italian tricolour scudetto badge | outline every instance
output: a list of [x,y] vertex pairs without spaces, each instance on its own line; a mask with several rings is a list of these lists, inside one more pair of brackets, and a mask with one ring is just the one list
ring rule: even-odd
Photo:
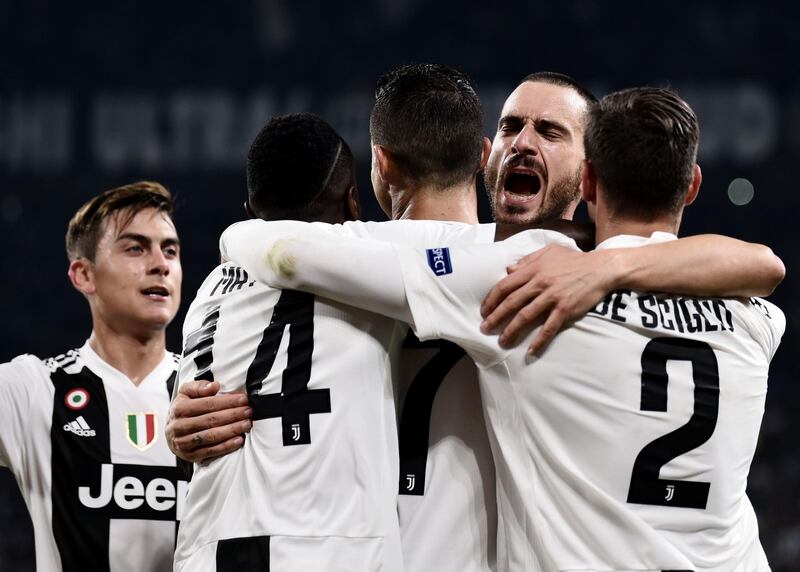
[[126,434],[129,441],[136,448],[143,451],[149,448],[155,442],[157,434],[156,431],[156,413],[136,413],[126,415]]
[[88,405],[90,398],[88,391],[82,388],[74,388],[67,392],[65,399],[66,406],[73,410],[78,410],[82,409]]

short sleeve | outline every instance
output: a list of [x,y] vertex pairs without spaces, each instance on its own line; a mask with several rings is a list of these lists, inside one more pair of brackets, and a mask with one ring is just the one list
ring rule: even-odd
[[747,322],[753,336],[762,347],[768,361],[771,361],[779,345],[786,328],[786,318],[781,309],[774,304],[764,299],[754,297],[746,301],[749,311]]

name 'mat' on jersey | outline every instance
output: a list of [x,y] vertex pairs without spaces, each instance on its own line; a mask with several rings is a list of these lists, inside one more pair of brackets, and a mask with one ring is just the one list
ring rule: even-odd
[[[222,240],[223,258],[235,258],[214,270],[201,287],[184,324],[185,352],[178,383],[194,379],[216,379],[227,392],[247,387],[254,411],[254,424],[243,449],[207,465],[196,467],[178,542],[175,567],[180,570],[215,570],[216,563],[224,561],[227,547],[248,545],[259,561],[281,570],[403,570],[397,521],[398,465],[397,424],[390,360],[403,343],[407,328],[375,314],[321,301],[309,295],[270,288],[252,278],[245,269],[250,265],[246,257],[232,256]],[[407,221],[387,224],[349,223],[338,228],[343,234],[424,244],[433,241],[489,242],[493,239],[494,225],[477,226]],[[456,494],[461,527],[470,510],[478,510],[484,522],[493,510],[482,505],[485,461],[477,462],[472,451],[465,452],[468,479]],[[249,221],[232,227],[251,231],[244,243],[249,254],[255,253],[266,229],[291,228],[295,223]],[[423,459],[430,469],[420,483],[433,488],[434,476],[449,477],[443,460],[441,472]],[[470,440],[480,442],[483,421],[478,403],[474,406],[480,428]],[[457,440],[442,445],[447,459],[454,457]],[[473,536],[489,534],[488,525],[471,524]],[[427,408],[426,424],[431,417],[431,404],[416,398],[416,407]],[[462,551],[471,555],[477,552],[473,544]],[[349,259],[343,255],[339,261],[346,268]],[[464,491],[474,485],[482,492]],[[411,506],[405,515],[417,516]]]
[[[482,335],[478,329],[481,301],[511,263],[551,242],[570,243],[547,231],[532,231],[491,246],[416,249],[373,242],[304,236],[283,254],[293,258],[299,271],[289,278],[281,272],[271,279],[316,291],[320,274],[328,280],[325,295],[378,310],[413,323],[420,340],[443,337],[464,347],[479,365],[483,402],[490,425],[498,477],[498,569],[557,571],[648,571],[745,572],[770,570],[759,542],[756,517],[744,490],[763,414],[769,364],[785,328],[785,318],[779,309],[765,300],[703,299],[622,291],[611,294],[589,314],[555,338],[541,357],[527,357],[527,348],[536,331],[512,350],[500,349],[495,336]],[[618,236],[603,243],[600,248],[629,247],[676,238],[663,232],[649,238]],[[354,261],[348,273],[337,273],[326,261],[331,251],[347,250]]]
[[99,357],[86,342],[83,347],[44,361],[27,354],[0,366],[0,463],[12,470],[30,512],[34,527],[37,569],[48,572],[63,571],[155,572],[172,570],[177,522],[180,518],[187,487],[162,434],[177,366],[177,356],[166,352],[163,360],[138,386]]

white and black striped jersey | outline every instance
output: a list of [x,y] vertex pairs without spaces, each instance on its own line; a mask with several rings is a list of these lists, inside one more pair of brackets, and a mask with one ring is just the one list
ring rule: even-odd
[[[403,570],[397,525],[398,481],[405,493],[406,481],[398,478],[397,424],[390,361],[405,340],[407,327],[373,314],[321,301],[309,295],[272,289],[252,279],[244,268],[250,264],[223,247],[223,255],[236,260],[217,267],[200,289],[184,323],[185,355],[178,382],[201,378],[221,381],[225,392],[247,387],[256,418],[243,450],[196,468],[179,537],[177,570],[216,570],[232,553],[230,547],[246,545],[256,564],[285,569],[365,570]],[[422,468],[412,502],[400,515],[410,528],[424,526],[425,533],[412,535],[424,544],[419,554],[454,551],[462,562],[452,531],[438,529],[414,516],[416,507],[435,506],[447,527],[455,517],[460,530],[470,533],[467,554],[485,553],[490,526],[476,521],[493,514],[493,493],[487,500],[482,479],[486,474],[486,461],[477,462],[476,455],[488,454],[488,446],[475,452],[463,449],[473,441],[487,441],[479,403],[474,403],[473,418],[460,409],[458,427],[478,424],[465,439],[431,429],[431,451],[440,447],[442,461],[428,460],[429,428],[434,428],[431,399],[406,398],[406,404],[416,408],[420,416],[407,418],[412,451]],[[494,225],[477,226],[406,221],[388,224],[358,223],[337,227],[348,236],[367,236],[420,243],[448,238],[470,242],[493,240]],[[253,230],[245,242],[251,251],[275,223],[251,221],[233,226]],[[410,363],[411,369],[401,366],[410,381],[418,377],[417,363]],[[454,506],[436,503],[438,486],[443,499],[456,498]],[[437,387],[453,364],[435,380]],[[401,434],[401,450],[408,449]],[[488,570],[471,566],[463,570]],[[471,401],[467,396],[456,405]]]
[[37,569],[43,571],[84,572],[88,570],[116,572],[169,571],[172,567],[176,530],[187,486],[162,435],[179,356],[166,352],[162,361],[138,386],[99,357],[87,343],[80,348],[44,361],[27,354],[0,366],[0,462],[13,472],[30,512],[34,527]]

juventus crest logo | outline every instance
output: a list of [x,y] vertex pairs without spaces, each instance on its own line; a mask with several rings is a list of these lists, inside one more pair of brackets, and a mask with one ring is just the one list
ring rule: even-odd
[[666,494],[665,499],[666,501],[670,501],[673,499],[675,486],[673,485],[667,485],[666,488]]
[[292,435],[292,440],[296,442],[300,440],[301,434],[300,425],[298,424],[293,424],[291,425]]
[[413,474],[407,474],[406,477],[407,484],[406,485],[406,490],[410,491],[414,490],[415,486],[415,475]]

